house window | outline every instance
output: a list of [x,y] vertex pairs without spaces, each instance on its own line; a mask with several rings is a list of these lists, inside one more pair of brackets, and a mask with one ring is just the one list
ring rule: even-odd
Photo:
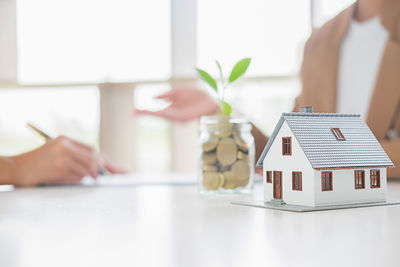
[[332,172],[322,172],[322,191],[331,191],[333,190],[332,183]]
[[357,170],[353,173],[355,173],[355,189],[364,189],[365,187],[365,171],[361,170]]
[[342,141],[346,140],[344,136],[339,128],[331,128],[331,130],[337,139],[337,140]]
[[301,191],[302,191],[302,172],[292,172],[292,190]]
[[371,170],[370,172],[370,176],[371,188],[380,188],[380,171],[378,170]]
[[266,182],[268,183],[272,183],[272,171],[266,171]]
[[292,155],[292,148],[291,137],[283,137],[282,140],[282,155]]

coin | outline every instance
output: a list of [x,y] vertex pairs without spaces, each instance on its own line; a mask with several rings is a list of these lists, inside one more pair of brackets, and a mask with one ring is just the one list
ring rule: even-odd
[[239,188],[240,187],[244,187],[248,185],[249,181],[249,179],[244,179],[246,180],[238,180],[237,184]]
[[221,173],[219,173],[220,177],[220,184],[219,182],[218,188],[221,188],[225,182],[225,176]]
[[237,158],[240,160],[243,160],[247,162],[249,161],[249,156],[245,153],[239,150],[237,154]]
[[222,165],[221,164],[220,169],[222,172],[229,171],[231,170],[231,165]]
[[210,135],[210,137],[207,141],[202,144],[203,151],[205,152],[209,152],[215,149],[217,145],[219,140],[216,136]]
[[203,171],[213,172],[217,172],[218,171],[218,167],[214,165],[205,165],[205,163],[202,167]]
[[202,183],[204,188],[208,190],[216,190],[221,187],[224,183],[224,177],[221,173],[213,172],[206,172],[203,174],[203,178]]
[[216,154],[214,152],[210,152],[208,153],[202,153],[202,160],[203,164],[211,165],[216,163],[217,159]]
[[231,171],[238,180],[245,180],[249,179],[250,175],[250,168],[249,163],[243,160],[239,160],[233,164],[232,167]]
[[230,171],[226,171],[228,172],[224,172],[223,174],[225,178],[225,180],[223,186],[224,189],[233,189],[237,187],[237,181],[235,175]]
[[230,165],[235,162],[237,155],[237,147],[234,140],[231,138],[222,138],[217,146],[217,148],[216,155],[218,160],[221,165]]

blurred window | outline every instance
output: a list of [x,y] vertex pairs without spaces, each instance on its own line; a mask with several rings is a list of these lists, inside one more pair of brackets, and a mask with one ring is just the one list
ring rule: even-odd
[[170,0],[148,0],[144,1],[116,0],[18,0],[17,10],[18,18],[18,67],[19,81],[26,84],[49,83],[63,83],[117,81],[133,81],[155,79],[167,79],[170,73]]
[[250,56],[253,60],[248,76],[296,75],[299,69],[303,45],[310,32],[310,0],[283,0],[279,1],[273,0],[220,0],[216,1],[210,0],[200,0],[198,4],[198,65],[217,74],[217,70],[214,59],[219,60],[224,68],[229,65],[229,69],[223,69],[227,74],[231,67],[238,59]]

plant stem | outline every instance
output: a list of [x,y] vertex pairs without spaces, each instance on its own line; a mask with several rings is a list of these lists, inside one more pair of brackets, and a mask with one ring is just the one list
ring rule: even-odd
[[228,84],[226,83],[227,84],[222,84],[223,86],[222,90],[222,94],[220,95],[222,95],[221,100],[224,101],[225,95],[225,91]]

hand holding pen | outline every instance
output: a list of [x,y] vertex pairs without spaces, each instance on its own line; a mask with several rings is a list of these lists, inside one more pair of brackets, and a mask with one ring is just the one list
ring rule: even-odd
[[112,173],[121,173],[122,171],[114,167],[111,163],[98,153],[91,147],[78,142],[69,138],[61,136],[54,139],[39,128],[32,125],[30,127],[47,139],[46,144],[39,148],[30,152],[10,158],[13,162],[14,166],[14,184],[26,186],[47,183],[79,182],[84,176],[89,175],[95,178],[99,176],[99,170],[106,170]]

